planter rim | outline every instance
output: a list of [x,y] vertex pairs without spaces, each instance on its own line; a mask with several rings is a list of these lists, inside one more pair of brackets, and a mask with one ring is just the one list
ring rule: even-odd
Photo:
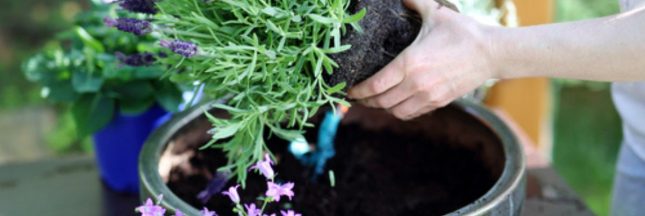
[[[521,187],[525,180],[525,159],[522,147],[508,126],[498,117],[486,108],[476,103],[464,100],[459,100],[452,103],[481,122],[497,135],[501,142],[505,158],[504,167],[501,175],[491,189],[477,200],[446,215],[481,215],[493,211],[495,207],[501,205],[508,200],[509,212],[512,216],[513,210],[522,205],[523,196],[519,199],[521,203],[515,203],[513,196],[515,190],[525,190]],[[141,192],[140,197],[142,201],[148,198],[157,199],[157,196],[162,194],[164,198],[159,201],[161,205],[168,207],[172,211],[179,209],[187,215],[200,215],[198,210],[181,199],[172,192],[163,181],[158,171],[158,166],[162,152],[164,151],[168,142],[176,132],[207,111],[211,109],[213,104],[219,103],[223,101],[208,101],[192,107],[185,111],[177,114],[169,121],[152,133],[144,145],[139,158],[139,176]]]
[[[508,200],[508,211],[505,215],[512,215],[515,208],[522,205],[524,197],[519,198],[520,203],[515,203],[513,196],[519,194],[514,190],[524,190],[523,185],[525,183],[526,167],[525,157],[523,147],[507,124],[496,115],[486,108],[479,104],[465,100],[459,100],[454,103],[460,107],[467,113],[478,119],[481,123],[488,127],[497,135],[501,142],[504,151],[505,159],[504,166],[502,174],[490,190],[477,200],[468,205],[450,213],[447,215],[482,215],[489,212],[492,212],[494,208],[502,204]],[[524,195],[523,191],[520,195]]]

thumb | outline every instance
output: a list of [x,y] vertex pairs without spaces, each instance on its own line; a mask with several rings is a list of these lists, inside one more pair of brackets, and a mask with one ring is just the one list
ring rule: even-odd
[[433,21],[443,14],[449,13],[458,12],[458,10],[456,6],[447,0],[404,0],[403,2],[405,6],[412,10],[413,10],[420,14],[424,20],[429,20]]

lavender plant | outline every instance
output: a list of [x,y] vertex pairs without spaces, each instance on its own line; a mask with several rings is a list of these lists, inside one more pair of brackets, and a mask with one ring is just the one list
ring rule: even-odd
[[230,118],[224,119],[208,116],[213,124],[212,141],[205,146],[222,149],[228,156],[228,164],[219,171],[231,172],[244,188],[248,168],[263,157],[263,152],[269,151],[265,144],[265,134],[274,135],[290,140],[302,137],[304,127],[311,126],[307,121],[321,106],[339,103],[349,105],[343,98],[344,83],[333,86],[328,85],[324,79],[324,73],[332,73],[338,66],[328,55],[345,51],[352,47],[340,43],[348,25],[360,30],[358,23],[365,14],[365,10],[351,16],[347,11],[351,0],[324,0],[318,1],[294,0],[121,0],[118,5],[134,12],[157,15],[149,17],[152,21],[109,18],[109,25],[136,34],[147,32],[151,24],[154,32],[160,36],[160,45],[176,53],[160,61],[171,66],[168,73],[173,81],[184,84],[203,85],[205,94],[215,99],[226,98],[226,103],[215,106],[230,112]]
[[[23,71],[28,80],[42,85],[42,96],[54,102],[70,105],[72,115],[80,136],[85,136],[101,129],[113,119],[114,113],[137,114],[144,112],[156,103],[169,111],[176,111],[182,99],[180,90],[176,84],[162,79],[165,69],[154,63],[163,56],[157,55],[161,49],[153,44],[157,41],[151,36],[140,37],[113,29],[109,26],[131,31],[139,35],[145,35],[151,28],[144,23],[128,18],[110,19],[104,20],[104,17],[123,15],[113,6],[94,0],[91,9],[78,15],[75,20],[75,27],[62,32],[39,53],[25,62],[23,66]],[[132,20],[135,25],[124,25],[128,20]]]

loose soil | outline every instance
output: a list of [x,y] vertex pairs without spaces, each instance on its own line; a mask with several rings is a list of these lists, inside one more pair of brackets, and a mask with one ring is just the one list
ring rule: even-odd
[[[335,187],[331,187],[329,178],[326,174],[315,179],[311,178],[312,170],[301,165],[287,150],[287,142],[277,138],[268,140],[268,144],[279,160],[276,169],[280,181],[295,181],[295,198],[290,202],[285,198],[279,205],[283,208],[292,208],[308,216],[324,215],[329,216],[358,215],[380,216],[405,215],[440,215],[454,211],[477,200],[486,193],[500,176],[503,165],[503,152],[495,135],[475,119],[452,107],[440,110],[436,113],[410,122],[399,121],[382,112],[358,107],[352,109],[339,129],[336,140],[336,156],[329,161],[327,168],[335,173]],[[207,131],[210,126],[206,120],[202,119],[175,137],[170,152],[176,155],[194,154],[188,162],[172,167],[167,184],[174,193],[197,208],[204,206],[214,209],[221,215],[231,215],[232,204],[226,197],[217,194],[205,205],[197,200],[196,195],[206,187],[216,168],[225,164],[225,158],[219,151],[212,149],[200,151],[195,149],[208,141]],[[250,173],[246,189],[241,190],[242,201],[246,203],[253,201],[266,190],[266,183],[262,176]],[[308,140],[315,140],[316,130],[307,131]],[[269,208],[269,212],[277,212],[276,208]],[[236,184],[232,180],[226,187]]]
[[[367,13],[364,19],[359,22],[363,32],[358,32],[350,28],[342,40],[343,44],[348,44],[353,45],[351,49],[345,52],[331,56],[341,67],[335,70],[333,74],[327,78],[327,82],[334,85],[345,81],[349,87],[366,79],[380,70],[403,50],[415,40],[420,30],[422,21],[416,12],[406,9],[403,5],[402,0],[355,0],[349,10],[354,13],[366,8]],[[435,0],[440,4],[457,11],[455,6],[444,0]]]

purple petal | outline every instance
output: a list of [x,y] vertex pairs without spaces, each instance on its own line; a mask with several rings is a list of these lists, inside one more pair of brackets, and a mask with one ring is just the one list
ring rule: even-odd
[[109,17],[105,17],[103,20],[104,24],[109,27],[115,27],[117,24],[118,23],[117,20]]
[[130,55],[126,55],[122,53],[118,52],[115,55],[120,62],[126,65],[137,67],[142,66],[149,66],[153,64],[156,60],[154,54],[146,52],[142,53],[138,53]]
[[245,204],[244,207],[245,207],[247,212],[247,216],[261,216],[261,212],[262,213],[260,209],[258,209],[254,203],[250,203],[252,204]]
[[221,192],[228,180],[229,176],[227,173],[221,172],[217,172],[215,177],[211,181],[206,188],[197,195],[197,198],[204,204],[215,194],[217,194]]
[[175,216],[185,216],[185,214],[179,210],[176,210],[175,212]]
[[215,211],[211,211],[207,208],[205,206],[201,212],[200,210],[200,215],[203,216],[218,216],[216,212]]
[[269,154],[265,154],[264,160],[258,161],[252,168],[259,171],[265,176],[268,180],[272,180],[274,177],[275,173],[271,165],[273,164],[273,163],[270,158],[270,156]]
[[183,56],[187,58],[189,58],[197,54],[198,50],[197,46],[193,43],[185,41],[177,40],[170,41],[166,40],[161,40],[160,43],[161,46],[170,49],[174,52]]
[[130,11],[133,12],[148,14],[155,14],[157,13],[156,2],[158,0],[121,0],[119,4],[122,8]]
[[163,216],[167,210],[162,207],[154,204],[152,200],[153,199],[148,198],[145,204],[136,208],[135,211],[141,213],[141,216]]
[[228,190],[228,191],[223,192],[223,194],[228,196],[231,200],[232,202],[237,204],[238,203],[240,202],[240,198],[238,192],[237,193],[237,188],[240,186],[238,185],[231,187]]
[[283,211],[281,211],[282,216],[300,216],[302,215],[295,212],[292,210],[288,210],[287,212]]
[[114,27],[121,31],[126,32],[132,33],[138,36],[144,35],[150,33],[152,30],[152,26],[150,22],[145,20],[141,20],[132,18],[120,18],[114,19],[106,17],[104,20],[105,25],[110,27]]

